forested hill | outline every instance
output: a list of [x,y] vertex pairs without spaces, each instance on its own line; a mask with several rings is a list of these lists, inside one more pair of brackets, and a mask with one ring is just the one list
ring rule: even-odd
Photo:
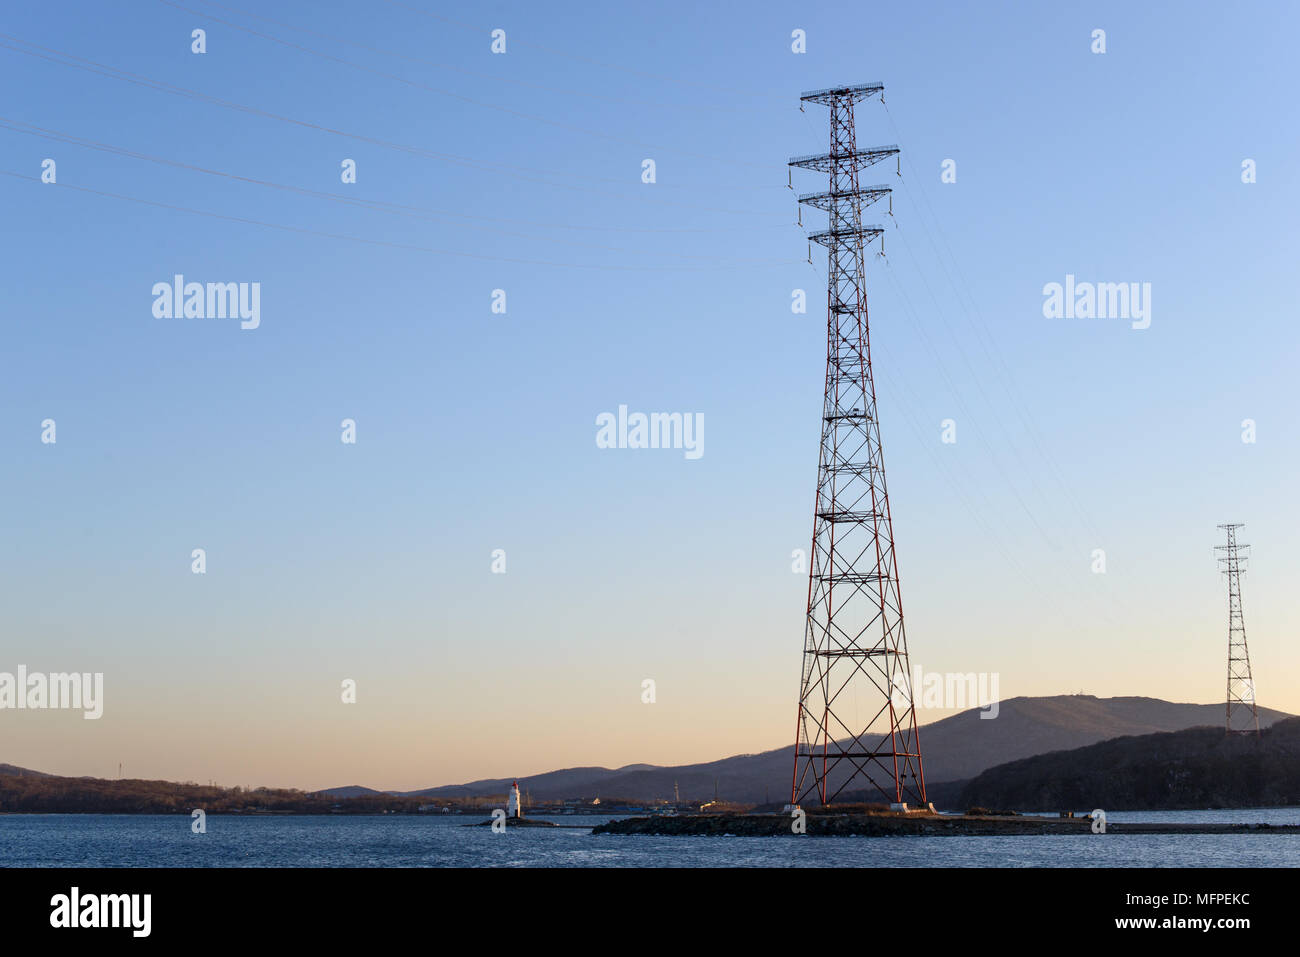
[[198,807],[210,813],[275,812],[296,813],[379,813],[385,811],[415,811],[421,799],[381,794],[362,795],[348,799],[287,789],[222,787],[152,780],[67,777],[44,774],[6,765],[0,768],[0,812],[17,813],[188,813]]
[[1117,738],[1085,747],[1042,754],[990,768],[971,780],[961,792],[960,805],[1028,811],[1085,810],[1093,808],[1139,810],[1256,807],[1300,805],[1300,718],[1290,718],[1266,727],[1259,736],[1226,735],[1222,728],[1193,728],[1176,732]]

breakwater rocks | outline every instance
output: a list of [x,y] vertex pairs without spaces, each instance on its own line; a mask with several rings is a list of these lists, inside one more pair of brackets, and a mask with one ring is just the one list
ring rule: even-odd
[[[1026,815],[989,817],[928,814],[835,814],[811,813],[806,816],[806,834],[813,836],[1003,836],[1041,834],[1074,835],[1091,834],[1091,821],[1086,818],[1057,818]],[[637,817],[608,822],[594,827],[592,834],[633,834],[711,836],[794,836],[793,818],[783,815],[736,815]],[[1300,825],[1271,826],[1266,824],[1109,822],[1105,834],[1226,834],[1231,833],[1300,834]]]
[[[557,825],[552,822],[526,818],[510,817],[505,817],[504,822],[506,827],[511,828],[546,827],[556,827]],[[474,824],[467,824],[462,826],[472,826],[489,827],[494,824],[494,820],[487,820]]]

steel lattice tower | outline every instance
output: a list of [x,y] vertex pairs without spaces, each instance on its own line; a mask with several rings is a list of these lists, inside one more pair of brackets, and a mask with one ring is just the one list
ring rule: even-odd
[[1229,618],[1228,631],[1228,663],[1226,709],[1226,733],[1231,734],[1259,733],[1259,728],[1254,686],[1248,652],[1241,599],[1240,580],[1245,557],[1239,554],[1250,546],[1237,543],[1236,530],[1243,526],[1239,523],[1218,525],[1227,532],[1227,545],[1215,547],[1226,555],[1218,560],[1224,565],[1223,574],[1227,577]]
[[870,353],[863,248],[883,232],[882,226],[863,226],[862,209],[891,193],[887,187],[859,187],[859,171],[898,153],[897,146],[861,149],[855,145],[854,104],[883,94],[882,84],[866,84],[805,93],[800,100],[826,105],[830,112],[830,151],[826,154],[791,159],[790,166],[829,173],[829,190],[800,196],[799,202],[828,212],[828,228],[808,237],[828,248],[827,364],[791,803],[817,799],[824,805],[860,789],[891,802],[926,801],[889,504],[886,487]]

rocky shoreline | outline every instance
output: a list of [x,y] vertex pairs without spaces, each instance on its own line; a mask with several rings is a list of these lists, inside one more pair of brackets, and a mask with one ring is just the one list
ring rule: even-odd
[[[503,824],[509,828],[548,827],[553,828],[559,826],[552,822],[528,818],[514,817],[506,817]],[[473,824],[464,824],[461,826],[489,827],[493,826],[495,822],[491,819]]]
[[[1092,821],[1086,817],[1056,818],[1024,815],[1002,816],[919,814],[809,814],[806,818],[806,835],[816,836],[966,836],[1063,835],[1092,834]],[[592,834],[690,835],[695,836],[795,836],[792,817],[784,815],[727,815],[706,815],[637,817],[603,823],[593,828]],[[1148,822],[1107,822],[1105,834],[1229,834],[1248,833],[1300,835],[1299,825]]]

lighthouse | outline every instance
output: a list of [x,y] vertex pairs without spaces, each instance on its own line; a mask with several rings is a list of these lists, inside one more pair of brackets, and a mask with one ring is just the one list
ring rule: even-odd
[[517,781],[514,781],[508,794],[506,815],[507,813],[507,818],[522,818],[522,813],[519,788]]

